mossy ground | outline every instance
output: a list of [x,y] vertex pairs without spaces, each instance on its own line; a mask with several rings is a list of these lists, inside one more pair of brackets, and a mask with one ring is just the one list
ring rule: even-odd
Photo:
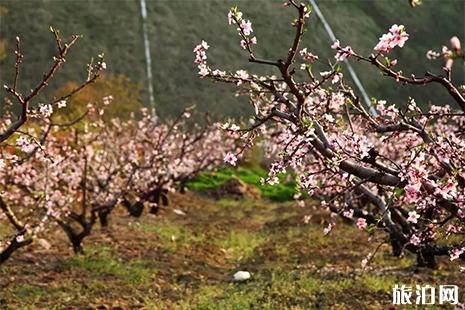
[[[45,250],[36,245],[18,253],[0,269],[0,308],[13,309],[384,309],[391,308],[391,292],[394,284],[414,285],[419,284],[458,284],[464,294],[465,280],[455,264],[446,264],[443,260],[439,270],[416,270],[414,257],[408,256],[401,259],[390,257],[388,245],[383,246],[365,271],[360,268],[360,261],[378,245],[367,241],[368,236],[340,222],[329,236],[323,236],[322,230],[329,217],[325,212],[303,209],[290,202],[282,203],[264,201],[238,201],[226,200],[216,201],[191,193],[171,196],[171,206],[156,217],[144,214],[140,219],[129,218],[122,212],[113,215],[110,229],[100,231],[99,226],[85,243],[86,254],[78,256],[72,255],[61,231],[49,239],[53,246],[51,250]],[[239,269],[252,272],[252,279],[243,283],[231,282],[232,275]],[[311,211],[312,217],[309,224],[303,223],[303,216]],[[173,212],[174,207],[181,209],[188,215],[182,216]],[[375,234],[374,239],[381,240],[383,236]]]

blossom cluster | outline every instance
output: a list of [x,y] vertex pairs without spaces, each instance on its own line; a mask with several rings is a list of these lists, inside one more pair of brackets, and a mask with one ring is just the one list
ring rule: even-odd
[[388,33],[382,35],[379,39],[379,41],[374,48],[375,51],[382,53],[389,53],[393,49],[398,46],[398,47],[402,48],[409,37],[409,35],[406,31],[404,25],[399,25],[395,24],[390,28]]
[[[162,204],[167,204],[167,193],[184,188],[186,183],[200,172],[218,167],[229,155],[236,138],[232,133],[228,139],[223,136],[224,131],[218,123],[203,125],[186,126],[192,112],[187,110],[174,120],[155,124],[151,115],[146,108],[141,111],[142,118],[123,121],[118,119],[106,120],[100,109],[93,109],[82,122],[86,125],[76,124],[77,128],[67,127],[59,127],[52,129],[42,128],[48,133],[46,138],[41,142],[40,149],[36,150],[36,144],[21,134],[16,140],[16,146],[25,154],[21,154],[12,149],[2,148],[0,154],[0,177],[7,182],[1,185],[3,205],[16,206],[11,210],[16,218],[20,218],[26,228],[15,236],[14,242],[24,243],[36,240],[49,241],[53,236],[56,224],[64,230],[76,252],[82,251],[82,240],[88,236],[98,215],[102,225],[107,225],[108,217],[112,210],[122,205],[134,216],[140,216],[144,206],[150,208],[150,212],[156,213]],[[0,256],[13,242],[6,236],[0,236]],[[107,108],[109,101],[114,100],[106,97],[102,99],[102,107]],[[1,215],[0,222],[6,221],[8,216]],[[75,227],[82,227],[83,231],[79,232]]]
[[[247,129],[242,129],[243,133],[253,137],[260,136],[258,143],[272,162],[265,183],[279,184],[278,174],[292,172],[299,187],[296,200],[308,196],[320,200],[321,207],[354,223],[360,229],[369,233],[386,232],[390,238],[394,254],[399,255],[406,250],[417,254],[419,263],[432,267],[436,264],[434,256],[449,255],[451,260],[464,259],[463,243],[451,241],[450,236],[465,233],[465,137],[462,129],[465,125],[465,100],[457,86],[442,76],[427,76],[423,79],[406,77],[392,69],[398,62],[383,57],[396,47],[403,48],[409,36],[403,25],[393,25],[386,34],[382,35],[374,48],[377,53],[365,57],[357,53],[349,46],[342,47],[338,40],[332,44],[337,61],[344,61],[349,57],[368,63],[396,81],[418,85],[439,83],[452,94],[451,105],[440,107],[423,103],[419,106],[412,97],[406,100],[406,108],[402,109],[384,100],[373,99],[372,107],[377,113],[370,113],[356,94],[345,81],[337,64],[320,73],[320,79],[312,71],[312,66],[303,63],[299,66],[308,72],[309,81],[292,76],[297,51],[305,62],[317,62],[319,57],[299,47],[303,27],[296,26],[296,46],[292,46],[287,59],[277,61],[260,59],[258,63],[280,67],[281,76],[269,75],[260,76],[245,71],[225,72],[221,75],[209,74],[214,80],[235,84],[241,87],[239,94],[247,95],[254,108],[256,121]],[[452,39],[448,58],[461,52],[459,39]],[[332,215],[324,229],[324,234],[329,234],[337,223]],[[236,10],[229,13],[230,24],[235,20],[242,20],[242,14]],[[237,163],[232,152],[223,159],[233,165]],[[300,7],[290,0],[287,6],[294,6],[302,14]],[[365,267],[374,253],[364,260]]]
[[251,46],[257,44],[257,39],[255,36],[251,37],[253,30],[251,21],[243,19],[243,13],[237,10],[237,7],[232,7],[228,13],[228,21],[229,25],[235,24],[238,25],[237,31],[239,35],[242,39],[241,38],[240,44],[241,48],[245,50]]

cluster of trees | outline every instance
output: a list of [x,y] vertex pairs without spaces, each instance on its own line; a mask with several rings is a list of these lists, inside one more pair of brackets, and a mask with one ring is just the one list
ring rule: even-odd
[[[436,267],[436,256],[448,255],[450,260],[465,259],[465,86],[455,85],[452,73],[456,65],[460,68],[465,57],[458,38],[454,36],[440,52],[428,51],[428,58],[443,61],[443,72],[438,74],[427,72],[422,76],[407,75],[400,68],[400,61],[392,58],[392,50],[402,48],[410,37],[404,25],[394,25],[374,43],[371,53],[366,56],[337,41],[332,44],[335,54],[326,71],[316,73],[314,67],[320,62],[328,63],[301,46],[306,24],[312,8],[293,0],[288,0],[284,5],[295,10],[297,17],[292,23],[295,33],[287,54],[278,60],[260,58],[256,52],[257,39],[251,22],[235,7],[228,12],[228,23],[237,29],[241,46],[251,63],[269,68],[269,75],[259,75],[245,70],[225,71],[209,68],[207,51],[211,48],[204,40],[194,50],[200,77],[233,84],[239,88],[238,93],[248,97],[255,110],[253,126],[240,128],[230,127],[231,131],[240,132],[249,145],[260,143],[274,159],[265,182],[278,183],[277,174],[288,171],[294,171],[302,195],[321,199],[321,206],[357,225],[359,229],[372,233],[379,231],[386,232],[385,242],[391,243],[393,255],[399,256],[408,251],[416,253],[419,266]],[[341,65],[348,57],[366,64],[401,85],[416,85],[421,88],[439,84],[450,96],[451,105],[422,107],[411,97],[404,101],[405,108],[373,98],[371,106],[367,107],[343,77]],[[323,232],[330,234],[337,221],[331,220]],[[366,265],[373,258],[373,252],[361,264]],[[225,159],[232,164],[237,160],[234,155]],[[306,75],[305,79],[298,74],[301,69]]]
[[[66,61],[66,55],[80,37],[74,36],[68,41],[64,42],[58,31],[51,29],[55,37],[57,53],[41,81],[27,93],[23,93],[18,86],[22,65],[21,40],[16,38],[16,60],[12,83],[3,87],[8,94],[0,123],[0,222],[2,228],[0,238],[0,263],[5,262],[17,250],[37,240],[46,245],[56,229],[62,229],[68,238],[75,253],[83,250],[83,240],[91,233],[96,222],[107,227],[110,213],[117,207],[125,208],[130,216],[140,217],[147,206],[150,213],[157,213],[161,205],[168,205],[168,191],[184,190],[187,182],[201,171],[212,169],[221,164],[226,153],[237,144],[234,135],[223,137],[220,125],[211,122],[207,114],[202,126],[190,121],[194,108],[186,108],[177,118],[163,122],[157,121],[147,109],[140,109],[138,117],[115,118],[111,111],[115,104],[111,95],[104,96],[85,105],[72,106],[85,98],[86,93],[105,88],[106,83],[97,83],[107,66],[102,55],[87,66],[87,78],[80,83],[65,84],[57,96],[47,102],[37,103],[36,98],[47,86]],[[124,79],[117,79],[112,84],[125,83]]]
[[[233,72],[209,68],[207,52],[211,47],[204,41],[193,49],[200,77],[237,85],[239,95],[246,95],[255,111],[251,126],[212,123],[207,116],[202,126],[190,121],[194,108],[184,109],[176,118],[162,122],[156,121],[148,110],[141,109],[136,116],[114,118],[112,96],[101,92],[113,91],[111,85],[123,85],[128,82],[120,77],[89,90],[89,85],[95,84],[107,66],[102,55],[88,65],[86,78],[80,83],[67,83],[51,101],[36,100],[64,64],[69,51],[80,37],[74,36],[66,43],[53,28],[57,50],[50,67],[36,86],[26,93],[18,87],[22,65],[21,41],[17,37],[13,80],[3,88],[8,94],[0,124],[0,222],[2,226],[0,241],[0,263],[5,261],[17,250],[39,239],[43,244],[55,229],[60,228],[65,232],[75,252],[82,252],[82,243],[97,222],[108,226],[108,217],[117,206],[124,207],[131,216],[140,216],[147,206],[150,213],[157,213],[161,204],[168,204],[168,191],[183,190],[187,182],[201,171],[214,168],[223,161],[234,165],[247,148],[259,144],[274,161],[264,182],[276,184],[280,173],[292,171],[299,186],[298,200],[308,196],[322,200],[320,205],[369,233],[384,231],[394,255],[400,256],[406,251],[416,253],[419,266],[436,267],[436,256],[448,255],[450,260],[465,259],[465,95],[465,88],[455,83],[453,72],[465,58],[459,39],[455,36],[440,52],[428,51],[428,58],[444,62],[443,73],[426,72],[422,77],[404,74],[391,51],[403,48],[410,37],[404,25],[393,25],[373,46],[371,53],[367,56],[337,41],[332,44],[335,54],[326,71],[316,72],[326,62],[301,45],[311,7],[288,0],[286,6],[295,9],[297,17],[292,23],[295,33],[287,54],[279,60],[261,58],[256,54],[257,39],[251,22],[236,7],[230,10],[227,21],[237,29],[240,48],[244,50],[250,63],[274,70],[268,75],[255,74],[242,69]],[[340,63],[348,58],[355,59],[400,84],[427,87],[437,85],[450,95],[451,105],[439,106],[419,104],[411,96],[401,105],[374,98],[368,108],[345,80]],[[334,216],[323,231],[328,235],[337,223]],[[373,252],[361,263],[366,266],[373,257]],[[100,94],[101,98],[87,102],[88,95],[94,98]],[[128,101],[138,101],[126,93]]]

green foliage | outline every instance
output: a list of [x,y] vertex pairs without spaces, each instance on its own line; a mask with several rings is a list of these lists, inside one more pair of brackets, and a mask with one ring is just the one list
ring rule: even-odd
[[287,201],[292,200],[296,189],[296,184],[293,178],[289,174],[279,176],[280,184],[275,185],[261,184],[261,179],[266,178],[267,174],[265,170],[259,167],[244,167],[232,168],[228,167],[226,168],[222,168],[215,172],[205,172],[201,174],[187,184],[188,188],[197,191],[202,192],[216,188],[220,186],[231,178],[236,177],[246,183],[258,187],[264,197],[274,201]]

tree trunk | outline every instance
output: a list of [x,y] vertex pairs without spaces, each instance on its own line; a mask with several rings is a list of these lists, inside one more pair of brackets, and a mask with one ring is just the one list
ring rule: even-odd
[[150,214],[157,214],[159,210],[159,206],[161,193],[160,189],[156,189],[158,190],[155,190],[152,196],[151,198],[150,196],[150,201],[152,204],[151,208],[150,209]]
[[103,212],[99,212],[98,214],[100,222],[102,228],[108,227],[108,223],[109,223],[108,219],[109,211],[101,211]]
[[426,253],[420,249],[419,248],[417,255],[417,263],[418,267],[425,267],[433,269],[435,269],[438,267],[436,259],[434,254],[428,253]]
[[0,254],[0,265],[4,263],[5,261],[9,259],[14,252],[24,246],[28,245],[32,243],[32,239],[27,239],[19,243],[16,239],[16,235],[7,248],[4,249]]
[[136,203],[132,204],[129,200],[125,199],[124,198],[123,203],[124,207],[126,208],[130,215],[131,216],[135,217],[139,217],[141,216],[143,212],[144,206],[142,202],[138,201]]

